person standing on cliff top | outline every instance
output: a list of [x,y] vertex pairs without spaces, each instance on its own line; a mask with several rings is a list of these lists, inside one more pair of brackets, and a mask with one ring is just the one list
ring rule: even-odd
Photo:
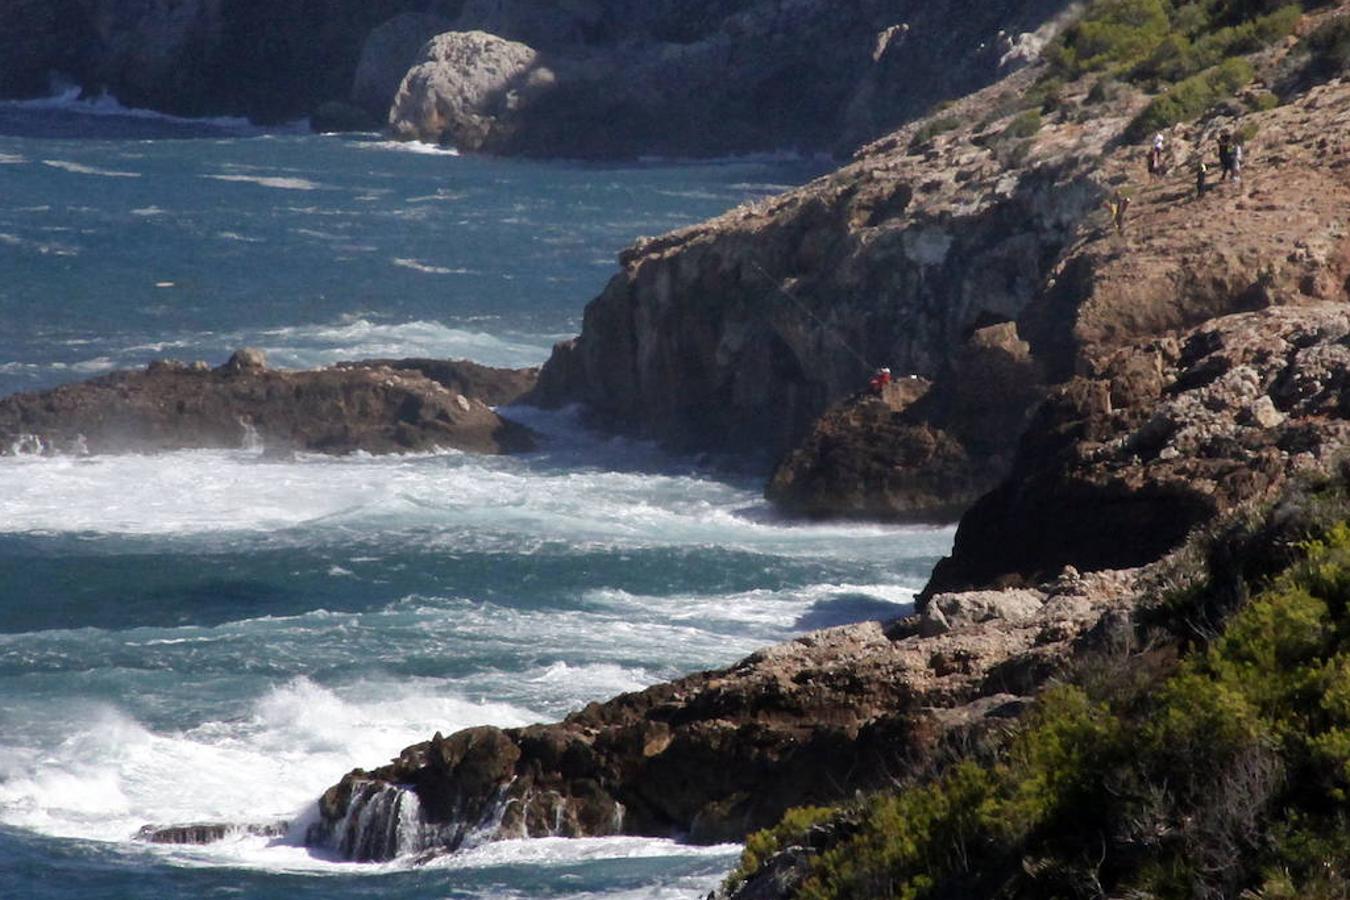
[[1218,151],[1218,156],[1221,169],[1220,182],[1227,181],[1233,174],[1233,152],[1230,133],[1224,132],[1219,136]]
[[887,367],[883,367],[878,369],[869,382],[869,388],[872,393],[876,395],[881,395],[885,389],[892,381],[891,370]]
[[1164,135],[1160,132],[1155,134],[1153,145],[1149,153],[1148,162],[1148,171],[1151,177],[1161,177],[1164,173]]
[[1121,190],[1116,190],[1106,201],[1107,208],[1113,225],[1117,233],[1123,236],[1126,213],[1130,203],[1129,199]]

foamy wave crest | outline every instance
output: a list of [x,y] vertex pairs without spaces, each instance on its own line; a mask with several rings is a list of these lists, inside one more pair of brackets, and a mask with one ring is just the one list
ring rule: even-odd
[[423,155],[456,157],[461,154],[456,148],[416,141],[367,141],[355,144],[362,149],[399,152]]
[[[50,835],[108,841],[125,841],[145,825],[209,822],[247,824],[293,820],[305,814],[318,794],[354,766],[387,756],[390,751],[427,738],[438,729],[446,733],[479,724],[522,725],[535,718],[528,712],[501,704],[477,704],[444,695],[443,689],[420,695],[405,685],[361,685],[339,692],[299,678],[256,700],[252,713],[238,720],[206,722],[185,731],[157,733],[113,707],[99,704],[81,712],[80,725],[54,746],[6,748],[0,759],[0,822]],[[262,852],[272,840],[242,836],[219,853]]]
[[[402,532],[412,528],[432,529],[450,541],[493,551],[503,541],[512,548],[535,541],[561,541],[582,552],[597,548],[704,546],[787,557],[897,558],[940,556],[950,545],[951,529],[847,524],[800,524],[775,518],[753,485],[730,485],[699,474],[574,470],[563,455],[561,469],[552,455],[501,459],[455,453],[415,457],[302,457],[293,461],[269,460],[241,451],[186,451],[158,456],[103,456],[82,460],[0,458],[0,531],[97,531],[106,533],[153,534],[232,531],[271,532],[303,525],[318,532],[359,524]],[[592,466],[617,451],[600,442],[593,448]]]
[[27,163],[27,159],[21,155],[6,153],[0,153],[0,165],[19,165]]
[[456,275],[474,274],[471,270],[464,268],[450,268],[428,264],[414,259],[402,258],[396,258],[392,260],[394,266],[427,274]]
[[29,240],[10,233],[0,233],[0,245],[12,246],[19,249],[33,251],[43,255],[66,256],[75,256],[79,255],[79,249],[71,245],[52,242],[42,242]]
[[248,183],[275,189],[302,191],[314,191],[324,189],[324,186],[308,179],[289,176],[260,176],[236,174],[209,174],[201,177],[225,182]]
[[[192,125],[204,125],[232,131],[244,131],[262,133],[267,130],[254,125],[246,119],[233,117],[195,118],[181,117],[142,108],[126,107],[109,95],[86,96],[80,87],[64,86],[49,97],[3,102],[0,107],[27,110],[52,110],[83,115],[141,119]],[[296,123],[278,130],[298,132],[305,123]]]
[[43,164],[49,167],[73,173],[106,177],[129,178],[141,178],[141,173],[103,169],[70,161],[60,160],[43,160]]
[[286,327],[263,332],[259,340],[275,364],[300,367],[318,366],[351,359],[400,357],[467,358],[484,364],[508,367],[536,366],[548,357],[555,336],[545,336],[537,343],[514,342],[495,335],[450,327],[436,322],[416,321],[393,324],[377,323],[364,318],[355,318],[333,324]]

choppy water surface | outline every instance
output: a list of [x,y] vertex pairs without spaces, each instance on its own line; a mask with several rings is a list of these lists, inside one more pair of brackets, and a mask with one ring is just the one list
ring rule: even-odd
[[[586,435],[568,414],[513,411],[548,437],[539,453],[507,460],[463,455],[274,459],[252,450],[81,459],[0,457],[0,867],[7,895],[45,897],[696,897],[707,893],[738,851],[639,839],[513,841],[485,845],[423,866],[343,864],[309,853],[293,838],[242,837],[199,849],[150,847],[131,839],[142,824],[304,818],[318,793],[355,765],[373,766],[438,730],[551,720],[586,702],[736,659],[759,646],[816,627],[901,612],[951,539],[949,530],[790,525],[772,516],[752,483],[720,478],[645,446]],[[242,343],[265,347],[278,365],[309,365],[362,356],[465,356],[491,364],[539,364],[556,338],[576,332],[582,306],[615,270],[613,255],[636,236],[681,226],[808,177],[819,165],[789,160],[603,167],[483,160],[363,138],[258,133],[239,124],[186,123],[11,104],[0,111],[0,394],[35,389],[164,355],[217,362]]]

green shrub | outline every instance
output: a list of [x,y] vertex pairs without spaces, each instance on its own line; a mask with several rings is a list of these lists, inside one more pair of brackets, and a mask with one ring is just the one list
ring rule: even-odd
[[1169,11],[1170,5],[1162,0],[1096,0],[1080,20],[1065,31],[1064,35],[1049,50],[1048,56],[1054,69],[1073,78],[1086,72],[1126,66],[1143,57],[1167,35],[1170,28]]
[[1236,56],[1257,51],[1292,33],[1303,11],[1300,3],[1230,0],[1197,0],[1183,4],[1173,0],[1095,0],[1077,22],[1047,49],[1046,57],[1054,74],[1070,78],[1094,71],[1117,73],[1134,82],[1157,85],[1177,82]]
[[929,142],[938,135],[952,131],[959,127],[962,123],[960,118],[953,116],[942,116],[944,117],[931,118],[916,131],[909,145],[911,150],[915,150]]
[[[1336,479],[1299,486],[1266,515],[1242,517],[1231,531],[1215,530],[1197,556],[1207,560],[1209,578],[1265,587],[1226,620],[1212,642],[1156,673],[1154,684],[1099,695],[1069,683],[1047,688],[999,758],[985,764],[960,760],[934,781],[866,799],[850,814],[857,827],[810,862],[810,872],[794,896],[813,899],[990,896],[1013,898],[1111,896],[1294,898],[1345,898],[1350,887],[1350,530],[1349,469]],[[747,844],[746,861],[763,859],[782,844],[781,830],[800,832],[818,813],[800,810],[774,832],[757,835]]]
[[1270,92],[1261,92],[1253,97],[1249,102],[1249,107],[1254,111],[1262,112],[1271,110],[1279,106],[1280,102],[1279,98],[1274,94]]
[[1136,140],[1152,132],[1162,130],[1180,122],[1190,121],[1200,116],[1215,104],[1251,81],[1255,74],[1252,66],[1245,59],[1233,58],[1199,74],[1183,80],[1152,101],[1127,129],[1127,136]]
[[1030,138],[1039,132],[1043,123],[1041,114],[1039,109],[1031,109],[1023,112],[1016,116],[1004,129],[1001,134],[1001,140],[1014,140]]
[[839,817],[842,811],[836,807],[797,807],[788,810],[778,825],[751,834],[747,837],[739,867],[729,876],[728,884],[733,887],[740,884],[782,849],[803,838],[812,827]]
[[1342,15],[1332,19],[1307,36],[1304,42],[1311,54],[1310,71],[1319,78],[1330,78],[1350,69],[1350,15]]

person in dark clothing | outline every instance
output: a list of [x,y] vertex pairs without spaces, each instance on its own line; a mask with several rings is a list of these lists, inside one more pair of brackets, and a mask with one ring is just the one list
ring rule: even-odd
[[1226,181],[1233,176],[1234,157],[1233,146],[1231,142],[1231,136],[1226,132],[1219,137],[1218,154],[1221,171],[1220,182]]

